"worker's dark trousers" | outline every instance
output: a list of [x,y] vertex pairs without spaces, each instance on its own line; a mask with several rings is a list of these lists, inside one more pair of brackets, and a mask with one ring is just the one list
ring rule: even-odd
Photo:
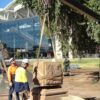
[[[10,85],[9,94],[9,100],[12,100],[14,89],[14,83],[11,87]],[[19,97],[19,93],[16,93],[16,100],[20,100]]]

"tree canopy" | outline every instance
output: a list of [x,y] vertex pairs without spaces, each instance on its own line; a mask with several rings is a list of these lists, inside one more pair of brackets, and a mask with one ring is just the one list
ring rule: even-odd
[[[61,3],[61,0],[17,0],[17,2],[19,2],[23,4],[24,6],[34,10],[36,13],[36,14],[40,16],[41,20],[42,20],[45,13],[47,13],[48,14],[46,22],[47,34],[49,30],[51,34],[52,33],[56,33],[60,38],[60,40],[62,44],[62,48],[64,53],[68,52],[69,45],[68,44],[69,37],[72,37],[72,44],[70,48],[75,51],[85,51],[87,50],[91,52],[95,52],[95,48],[96,44],[100,42],[100,24],[94,20],[88,19],[82,15],[81,15],[76,11],[73,9]],[[83,4],[99,14],[100,14],[100,1],[98,0],[75,0],[80,3]],[[71,35],[70,32],[70,31],[71,27],[73,31]],[[91,50],[90,48],[91,46]]]

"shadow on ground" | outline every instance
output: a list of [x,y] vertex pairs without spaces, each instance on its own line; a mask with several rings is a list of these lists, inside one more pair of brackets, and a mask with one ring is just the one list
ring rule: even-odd
[[86,100],[98,100],[94,97],[90,98],[83,98]]
[[99,71],[96,71],[91,73],[91,78],[92,76],[93,81],[98,81],[96,82],[100,81],[100,75]]

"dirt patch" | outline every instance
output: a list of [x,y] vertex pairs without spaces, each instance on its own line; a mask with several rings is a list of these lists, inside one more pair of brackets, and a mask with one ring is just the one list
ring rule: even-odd
[[[71,71],[69,76],[64,76],[64,79],[62,87],[63,89],[68,91],[68,95],[73,95],[81,97],[85,99],[86,100],[100,100],[100,81],[98,81],[98,71],[96,70],[86,70],[78,69],[80,70],[75,70]],[[0,95],[0,100],[7,100],[7,96],[3,96],[1,97]],[[7,93],[8,95],[8,92]]]
[[63,88],[66,88],[68,90],[68,94],[80,96],[86,99],[87,100],[100,100],[99,97],[100,99],[100,81],[98,81],[98,71],[96,70],[82,70],[81,69],[77,70],[71,71],[69,76],[64,76],[64,81]]

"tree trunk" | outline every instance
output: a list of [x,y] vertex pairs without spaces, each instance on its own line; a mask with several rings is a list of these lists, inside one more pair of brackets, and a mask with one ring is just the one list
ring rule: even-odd
[[72,44],[72,37],[73,31],[72,24],[69,31],[69,42],[68,40],[69,46],[68,57],[69,59],[73,59],[73,55]]
[[63,57],[61,46],[61,43],[58,36],[57,35],[56,33],[55,36],[55,51],[56,55],[55,53],[56,59],[62,59]]

